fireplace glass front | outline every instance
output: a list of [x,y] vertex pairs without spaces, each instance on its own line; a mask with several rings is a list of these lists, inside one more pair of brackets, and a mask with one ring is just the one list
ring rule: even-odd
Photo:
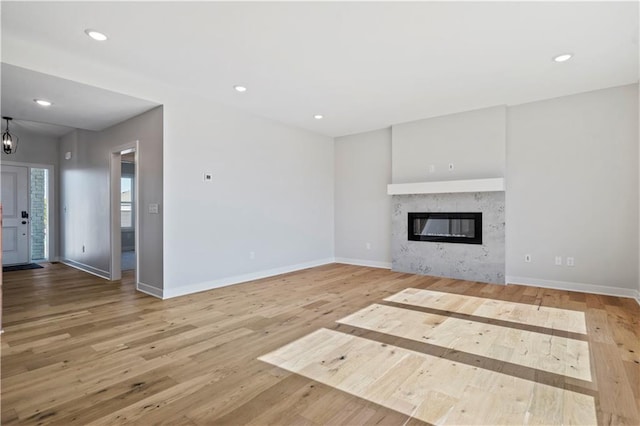
[[408,213],[408,239],[414,241],[448,242],[451,243],[482,244],[482,213],[436,213],[422,212],[420,213]]

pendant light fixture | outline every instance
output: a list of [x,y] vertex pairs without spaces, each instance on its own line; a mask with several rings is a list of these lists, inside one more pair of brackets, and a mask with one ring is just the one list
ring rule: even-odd
[[9,154],[13,154],[17,152],[18,144],[18,137],[9,133],[9,122],[13,119],[10,117],[2,117],[3,120],[6,120],[6,128],[2,135],[2,145],[4,153]]

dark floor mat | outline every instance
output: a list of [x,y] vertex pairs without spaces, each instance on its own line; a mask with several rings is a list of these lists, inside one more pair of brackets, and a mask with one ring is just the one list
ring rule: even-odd
[[23,270],[36,269],[43,268],[43,266],[33,263],[29,263],[31,264],[17,265],[7,266],[3,266],[3,272],[7,272]]

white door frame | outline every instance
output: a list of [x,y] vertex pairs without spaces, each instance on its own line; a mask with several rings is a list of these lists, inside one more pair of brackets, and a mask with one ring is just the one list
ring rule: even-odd
[[[29,205],[30,203],[31,175],[31,168],[48,169],[48,182],[49,204],[47,223],[47,229],[49,230],[48,253],[47,261],[58,261],[57,238],[58,228],[53,225],[57,224],[57,200],[55,190],[55,166],[50,164],[31,163],[2,160],[0,166],[20,166],[28,168],[28,178],[29,184],[28,188],[29,194]],[[31,243],[29,240],[29,262],[31,262]]]
[[139,141],[137,140],[111,149],[110,158],[110,235],[111,254],[110,271],[110,280],[120,280],[122,275],[121,264],[122,249],[121,244],[121,217],[120,213],[121,187],[121,154],[129,152],[134,152],[134,170],[135,175],[134,184],[134,191],[135,197],[132,202],[133,208],[135,228],[134,236],[136,257],[135,284],[137,285],[139,281],[139,266],[140,261],[139,244],[139,166]]

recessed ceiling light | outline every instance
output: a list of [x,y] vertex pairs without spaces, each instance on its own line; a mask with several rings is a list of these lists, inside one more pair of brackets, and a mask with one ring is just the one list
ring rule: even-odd
[[42,99],[34,99],[34,103],[35,102],[39,105],[43,107],[48,107],[52,105],[52,102]]
[[552,59],[556,62],[563,62],[567,61],[572,58],[573,54],[569,53],[564,53],[566,54],[562,54],[555,57]]
[[88,36],[97,41],[106,41],[108,38],[105,34],[95,30],[90,29],[86,29],[85,32]]
[[324,116],[320,114],[316,114],[315,116],[314,114],[314,119],[319,120],[320,120],[324,118]]
[[244,86],[239,85],[235,85],[234,88],[236,91],[241,92],[246,92],[247,90],[248,89]]

